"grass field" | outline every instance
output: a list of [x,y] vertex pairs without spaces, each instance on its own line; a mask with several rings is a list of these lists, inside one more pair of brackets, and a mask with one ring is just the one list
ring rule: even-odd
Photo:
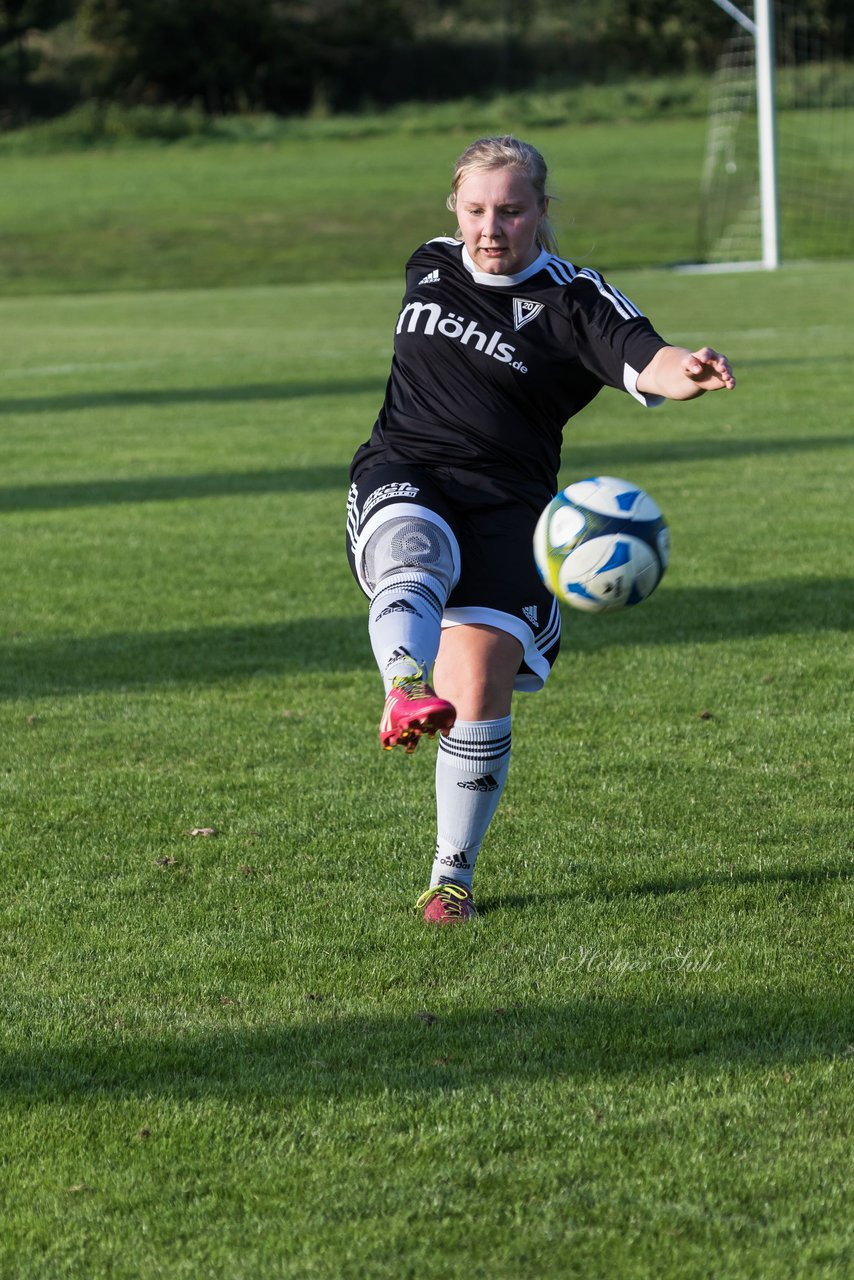
[[[123,147],[104,144],[42,154],[13,134],[0,137],[0,296],[149,288],[215,287],[399,278],[401,265],[417,242],[453,229],[444,204],[454,157],[479,133],[511,130],[537,141],[552,167],[552,216],[564,255],[604,271],[697,261],[699,249],[700,191],[707,126],[705,118],[579,120],[550,116],[547,100],[536,109],[522,99],[502,114],[486,108],[433,109],[420,133],[392,132],[379,120],[349,121],[350,132],[334,121],[303,122],[293,133],[246,141],[205,140]],[[845,256],[854,250],[848,214],[854,194],[854,166],[829,168],[821,162],[824,117],[790,111],[781,117],[782,246],[785,260]],[[758,242],[747,256],[761,258]]]
[[[603,393],[568,432],[564,479],[608,471],[647,486],[670,518],[674,560],[654,599],[622,616],[565,616],[565,651],[545,693],[517,700],[509,789],[477,868],[482,918],[467,930],[427,931],[412,910],[432,857],[432,746],[409,758],[385,757],[375,744],[381,690],[367,643],[364,602],[345,569],[342,527],[348,457],[370,428],[383,391],[400,288],[397,249],[435,231],[451,141],[424,139],[419,212],[395,206],[412,164],[369,138],[343,173],[332,152],[288,151],[294,185],[266,187],[277,152],[181,148],[2,159],[1,220],[19,236],[2,269],[0,391],[2,445],[0,895],[0,1275],[5,1280],[350,1280],[416,1277],[563,1280],[835,1280],[854,1271],[852,1187],[852,654],[850,335],[854,316],[854,264],[845,261],[718,277],[624,270],[617,281],[674,342],[712,341],[733,358],[738,391],[646,414],[617,393]],[[265,243],[319,278],[264,286],[243,211],[289,209]],[[604,267],[592,211],[616,246],[631,230],[632,204],[616,180],[592,193],[588,260]],[[375,226],[376,245],[347,259],[347,231]],[[330,223],[325,255],[313,243],[312,192]],[[664,262],[668,228],[649,216],[649,254]],[[360,155],[372,194],[346,192]],[[222,200],[228,234],[203,237]]]
[[675,341],[711,338],[731,354],[742,379],[737,393],[645,415],[616,394],[603,395],[571,431],[565,477],[606,469],[649,486],[671,519],[675,559],[654,601],[623,617],[567,617],[567,648],[546,694],[518,701],[512,780],[478,873],[484,919],[463,932],[428,933],[411,910],[430,865],[432,752],[388,759],[375,747],[379,686],[340,543],[347,456],[369,427],[383,387],[397,286],[359,284],[22,299],[2,301],[3,519],[2,803],[3,1179],[0,1273],[5,1277],[658,1277],[842,1276],[854,1265],[851,1192],[851,658],[849,341],[854,268],[842,265],[718,279],[635,273],[619,281]]
[[[453,161],[472,136],[458,129],[421,136],[412,142],[391,144],[385,135],[321,140],[311,136],[263,145],[209,144],[85,150],[49,156],[0,156],[0,231],[0,290],[9,293],[128,288],[312,282],[322,279],[361,280],[376,275],[395,280],[414,245],[445,231],[450,218],[444,206]],[[557,223],[574,243],[573,256],[611,266],[632,256],[640,265],[659,262],[661,200],[665,198],[672,235],[671,261],[696,257],[697,205],[704,122],[675,120],[615,129],[603,123],[575,131],[554,127],[542,129],[541,146],[549,147],[556,174]],[[639,178],[635,197],[625,200],[627,133],[638,137],[632,165]],[[658,155],[655,188],[640,179]]]

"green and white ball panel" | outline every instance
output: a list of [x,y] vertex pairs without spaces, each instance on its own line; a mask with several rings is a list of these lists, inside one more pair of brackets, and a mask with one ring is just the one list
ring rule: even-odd
[[547,527],[549,543],[556,548],[574,545],[583,533],[587,522],[587,516],[585,512],[577,507],[562,503],[557,506],[552,513],[550,521]]
[[534,555],[540,575],[548,588],[560,599],[584,611],[601,612],[624,608],[646,599],[659,583],[669,560],[669,532],[660,508],[644,490],[616,477],[595,477],[573,483],[551,500],[538,521],[534,539]]

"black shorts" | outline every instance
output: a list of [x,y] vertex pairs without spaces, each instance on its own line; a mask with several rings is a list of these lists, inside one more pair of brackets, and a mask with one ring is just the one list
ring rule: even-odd
[[541,501],[519,501],[503,482],[454,468],[422,467],[393,462],[359,471],[350,488],[347,511],[347,553],[352,573],[366,594],[371,594],[362,573],[362,547],[383,520],[416,513],[442,527],[453,547],[458,572],[443,614],[442,627],[471,623],[489,625],[514,635],[521,643],[525,654],[514,686],[521,691],[537,691],[543,687],[560,647],[560,613],[557,601],[541,582],[533,557],[533,536],[539,512],[552,495],[544,494]]

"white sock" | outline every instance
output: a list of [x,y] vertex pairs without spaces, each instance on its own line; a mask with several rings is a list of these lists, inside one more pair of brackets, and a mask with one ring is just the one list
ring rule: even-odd
[[369,635],[374,655],[387,693],[395,676],[413,674],[414,665],[422,669],[427,679],[438,652],[441,633],[441,620],[447,592],[444,584],[434,576],[416,567],[402,569],[381,579],[371,600],[369,615]]
[[471,888],[477,855],[488,827],[495,813],[506,782],[511,752],[511,719],[509,715],[500,719],[475,722],[457,720],[450,734],[440,738],[436,769],[437,843],[431,877],[431,887],[450,878]]

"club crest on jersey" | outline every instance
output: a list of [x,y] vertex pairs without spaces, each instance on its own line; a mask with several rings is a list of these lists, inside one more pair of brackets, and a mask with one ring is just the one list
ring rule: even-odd
[[545,304],[514,297],[513,305],[514,329],[517,331],[539,315]]

